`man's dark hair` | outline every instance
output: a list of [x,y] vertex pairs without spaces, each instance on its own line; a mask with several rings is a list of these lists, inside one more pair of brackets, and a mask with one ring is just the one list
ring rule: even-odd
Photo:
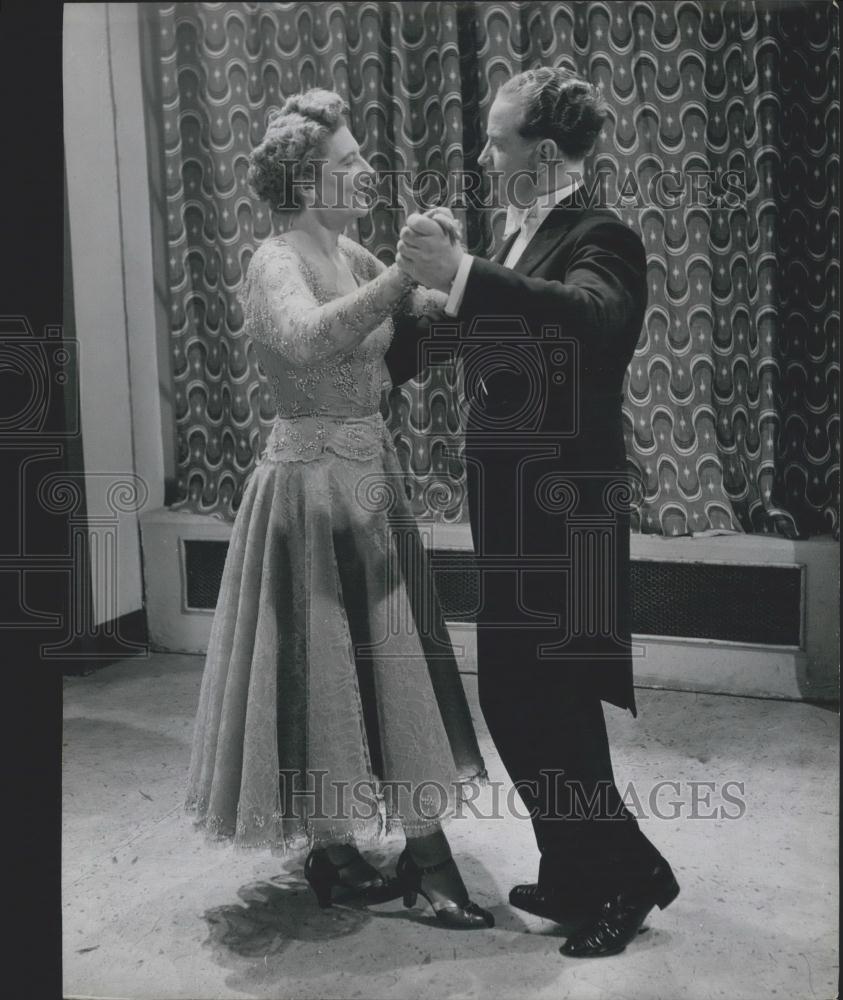
[[498,91],[498,95],[519,96],[524,102],[524,116],[518,131],[525,138],[549,138],[555,141],[561,152],[572,159],[579,160],[592,150],[608,113],[600,88],[564,68],[542,67],[520,73],[506,81]]

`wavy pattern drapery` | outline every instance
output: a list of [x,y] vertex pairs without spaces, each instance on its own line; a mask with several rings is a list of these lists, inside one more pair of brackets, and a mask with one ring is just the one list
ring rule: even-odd
[[[541,64],[566,65],[602,83],[612,113],[589,168],[617,179],[633,177],[643,191],[656,170],[737,170],[743,174],[741,204],[725,212],[681,202],[676,208],[632,202],[621,214],[642,233],[649,255],[650,306],[627,384],[625,411],[629,460],[638,484],[633,530],[673,535],[723,529],[798,537],[839,532],[839,397],[838,208],[839,132],[837,19],[834,5],[823,3],[516,3],[202,4],[154,5],[155,49],[148,70],[165,162],[170,339],[178,445],[178,508],[231,518],[271,420],[271,399],[248,344],[235,294],[250,254],[271,229],[271,217],[245,186],[246,155],[283,97],[307,86],[333,86],[352,104],[352,127],[368,159],[381,170],[457,172],[476,168],[486,114],[499,83],[515,71]],[[456,375],[444,368],[402,389],[393,417],[397,442],[413,475],[416,514],[463,520],[463,469],[443,451],[460,443]],[[390,262],[403,216],[383,206],[359,229],[360,242]],[[469,250],[489,254],[503,214],[469,209],[466,215]]]

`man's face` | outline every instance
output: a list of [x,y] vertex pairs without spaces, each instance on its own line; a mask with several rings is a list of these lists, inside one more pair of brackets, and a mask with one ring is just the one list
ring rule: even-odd
[[490,109],[487,126],[487,141],[478,159],[481,168],[493,170],[501,175],[493,180],[499,185],[498,194],[504,204],[512,202],[518,207],[523,207],[533,198],[534,186],[525,174],[529,171],[535,171],[537,167],[536,140],[523,138],[517,130],[523,118],[523,103],[518,97],[497,96]]

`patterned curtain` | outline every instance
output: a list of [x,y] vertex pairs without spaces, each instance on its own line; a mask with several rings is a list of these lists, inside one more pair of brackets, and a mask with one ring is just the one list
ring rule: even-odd
[[[267,115],[289,94],[310,86],[334,87],[352,106],[351,126],[366,156],[380,171],[475,171],[488,110],[499,83],[515,72],[539,65],[566,66],[602,84],[612,112],[587,170],[628,193],[630,180],[640,195],[617,203],[622,218],[641,233],[649,254],[650,305],[626,385],[625,418],[629,460],[638,488],[633,530],[672,535],[713,531],[764,532],[793,537],[839,532],[838,27],[832,3],[705,3],[299,3],[146,5],[154,21],[151,93],[159,126],[166,190],[168,290],[178,448],[178,508],[231,519],[271,421],[271,397],[244,332],[235,294],[253,249],[272,231],[269,213],[251,195],[245,181],[249,148],[263,134]],[[464,520],[463,468],[446,450],[460,446],[459,386],[455,373],[443,367],[393,394],[392,429],[412,476],[415,512],[442,520]],[[724,210],[685,197],[672,208],[641,196],[657,171],[688,172],[715,171],[715,186],[737,176],[738,201]],[[358,239],[388,264],[405,214],[382,204],[359,228]],[[485,255],[493,251],[504,213],[468,208],[464,215],[469,250]]]

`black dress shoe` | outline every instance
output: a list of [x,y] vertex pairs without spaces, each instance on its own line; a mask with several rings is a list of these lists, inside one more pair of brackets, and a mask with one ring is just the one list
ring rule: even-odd
[[396,899],[402,894],[402,888],[398,882],[383,875],[376,869],[369,866],[372,874],[362,880],[354,880],[341,874],[343,870],[347,870],[357,863],[363,861],[359,855],[342,864],[337,865],[331,861],[325,849],[315,848],[307,856],[304,867],[305,878],[313,890],[320,908],[330,908],[332,904],[332,889],[338,888],[346,891],[347,895],[359,897],[362,901],[370,903],[381,903]]
[[587,899],[584,895],[573,896],[562,892],[543,889],[536,883],[516,885],[509,893],[509,902],[514,907],[551,921],[568,926],[578,926],[595,916],[600,902]]
[[648,913],[656,904],[662,910],[675,899],[679,892],[679,886],[669,865],[665,862],[657,865],[633,887],[621,891],[604,901],[597,917],[571,935],[560,949],[561,953],[569,957],[603,957],[618,954],[635,938]]

